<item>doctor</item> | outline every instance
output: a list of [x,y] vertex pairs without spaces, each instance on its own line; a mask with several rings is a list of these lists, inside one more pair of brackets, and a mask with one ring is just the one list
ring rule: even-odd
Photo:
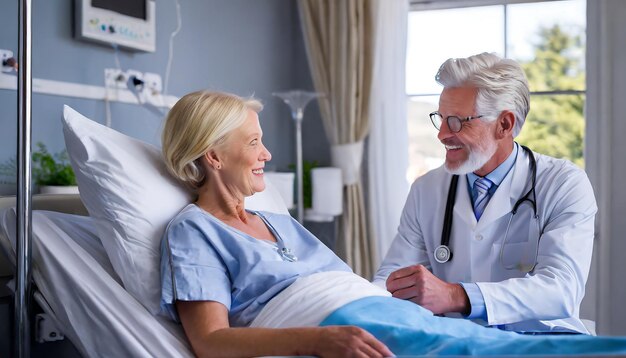
[[597,209],[592,189],[585,172],[568,161],[534,153],[513,141],[520,132],[529,109],[529,88],[523,71],[517,62],[486,53],[467,58],[450,59],[443,63],[435,79],[444,86],[437,111],[429,115],[439,132],[438,138],[446,149],[445,165],[417,179],[413,184],[402,214],[398,233],[374,280],[388,289],[395,297],[410,300],[438,314],[461,315],[482,324],[519,332],[588,332],[578,317],[590,266],[594,234],[594,219]]

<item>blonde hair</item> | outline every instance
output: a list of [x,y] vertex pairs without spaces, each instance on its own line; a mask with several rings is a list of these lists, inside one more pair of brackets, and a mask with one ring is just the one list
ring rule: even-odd
[[175,177],[195,189],[203,185],[206,178],[206,174],[201,162],[203,155],[223,143],[230,132],[242,125],[247,117],[248,109],[259,113],[263,107],[260,101],[253,98],[244,98],[228,93],[204,91],[198,91],[186,95],[179,100],[168,113],[162,135],[162,151],[168,171]]

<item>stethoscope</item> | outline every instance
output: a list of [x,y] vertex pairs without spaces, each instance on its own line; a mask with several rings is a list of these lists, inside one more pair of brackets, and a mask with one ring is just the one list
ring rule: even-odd
[[[539,229],[539,217],[537,213],[537,204],[535,188],[536,182],[536,169],[537,165],[534,155],[530,149],[522,145],[523,150],[529,155],[529,167],[532,173],[530,190],[517,201],[511,211],[503,242],[500,249],[500,261],[506,270],[517,269],[523,272],[529,272],[533,270],[536,264],[536,258],[538,254],[538,243],[540,235],[540,230],[538,230],[534,258],[531,262],[526,263],[508,264],[504,262],[503,255],[503,250],[506,243],[511,223],[513,218],[522,204],[526,203],[532,207],[533,211],[533,219],[537,224],[537,229]],[[453,175],[451,181],[448,193],[441,239],[441,244],[434,250],[434,257],[435,261],[442,264],[451,260],[453,255],[449,244],[452,225],[453,212],[459,175]]]

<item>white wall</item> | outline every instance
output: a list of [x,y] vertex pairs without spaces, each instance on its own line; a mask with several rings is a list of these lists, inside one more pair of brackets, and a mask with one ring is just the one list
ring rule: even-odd
[[595,303],[598,334],[626,335],[626,240],[626,141],[624,137],[626,133],[626,24],[623,20],[626,16],[626,0],[587,0],[587,102],[585,115],[587,119],[586,140],[586,163],[588,172],[594,188],[599,208],[597,219],[596,283],[590,285],[589,290],[595,288]]

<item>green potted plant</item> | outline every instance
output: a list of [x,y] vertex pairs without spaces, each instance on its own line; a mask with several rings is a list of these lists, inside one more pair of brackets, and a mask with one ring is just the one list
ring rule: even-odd
[[[312,207],[312,194],[311,173],[311,169],[318,167],[318,161],[311,161],[303,160],[303,207],[306,209]],[[296,169],[296,164],[289,164],[289,168],[295,173]]]
[[[65,150],[59,153],[51,154],[43,143],[39,142],[36,145],[37,149],[32,153],[32,174],[33,182],[39,189],[40,193],[47,194],[73,194],[78,193],[78,189],[75,176],[69,161],[67,153]],[[17,165],[15,158],[11,158],[6,162],[0,165],[0,184],[7,185],[14,185],[16,177]]]
[[49,153],[46,147],[42,142],[37,142],[37,150],[32,153],[32,174],[33,180],[43,194],[71,194],[78,193],[78,189],[75,175],[69,161],[68,155],[66,149],[59,153],[53,154]]

